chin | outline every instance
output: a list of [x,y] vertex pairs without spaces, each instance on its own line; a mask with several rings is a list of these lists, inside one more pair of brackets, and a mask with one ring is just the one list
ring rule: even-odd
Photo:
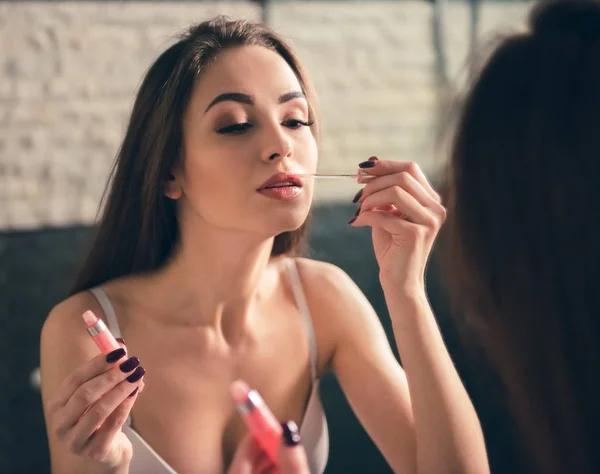
[[306,222],[310,209],[301,208],[303,209],[291,210],[288,209],[286,212],[273,212],[269,217],[265,216],[269,220],[265,227],[269,229],[269,234],[272,236],[285,232],[290,232],[298,229]]

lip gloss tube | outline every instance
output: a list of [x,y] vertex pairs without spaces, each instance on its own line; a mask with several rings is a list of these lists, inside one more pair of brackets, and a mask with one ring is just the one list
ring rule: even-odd
[[83,313],[82,317],[85,323],[88,332],[101,352],[106,354],[121,347],[116,340],[103,321],[96,316],[92,311],[89,310]]
[[282,434],[282,429],[279,423],[262,398],[256,390],[252,390],[242,381],[237,381],[232,384],[232,394],[237,406],[238,411],[253,435],[256,441],[274,463],[278,466],[278,453],[279,445]]

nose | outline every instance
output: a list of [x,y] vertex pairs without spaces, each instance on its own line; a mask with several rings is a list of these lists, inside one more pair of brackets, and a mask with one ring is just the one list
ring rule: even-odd
[[292,155],[293,149],[292,142],[290,138],[281,128],[278,123],[273,129],[265,133],[266,136],[265,141],[266,144],[262,154],[262,160],[265,162],[270,162],[283,159]]

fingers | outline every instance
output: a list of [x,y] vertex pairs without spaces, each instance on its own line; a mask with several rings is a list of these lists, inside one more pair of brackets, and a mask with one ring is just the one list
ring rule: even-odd
[[286,471],[282,471],[277,465],[271,463],[271,464],[261,470],[254,471],[254,473],[252,474],[281,474]]
[[120,347],[124,349],[126,352],[126,356],[127,354],[127,348],[126,346],[123,338],[116,338],[116,340]]
[[[401,161],[371,160],[360,164],[361,171],[370,175],[378,177],[405,172],[411,175],[423,188],[436,203],[441,203],[441,198],[431,185],[425,175],[417,164],[413,162]],[[375,179],[370,179],[369,183],[377,180]],[[368,166],[364,164],[369,163]]]
[[[131,382],[127,379],[123,380],[117,385],[104,394],[99,400],[89,407],[81,417],[68,432],[66,441],[73,453],[82,453],[95,431],[98,430],[101,438],[103,433],[107,431],[112,434],[111,439],[127,418],[128,411],[117,410],[119,406],[129,398],[135,398],[137,395],[137,391],[143,382],[139,374],[143,372],[143,368],[138,367],[130,378]],[[117,414],[111,421],[104,432],[106,422],[115,412],[116,410]],[[126,406],[132,407],[127,402]],[[133,380],[139,376],[138,380]],[[134,397],[130,397],[133,393]]]
[[237,449],[233,460],[227,473],[230,474],[310,474],[305,451],[300,442],[300,437],[297,426],[292,420],[282,424],[283,433],[278,452],[279,460],[279,465],[274,464],[267,454],[256,442],[251,434],[246,435],[240,443]]
[[308,463],[305,451],[301,444],[300,436],[297,425],[292,420],[282,424],[283,432],[282,441],[279,448],[279,454],[280,470],[281,474],[310,474]]
[[[87,441],[81,448],[86,457],[99,462],[103,460],[108,456],[112,441],[115,437],[126,421],[135,402],[140,391],[136,389],[121,402],[103,422],[99,428],[88,437]],[[138,388],[144,385],[141,380]]]
[[128,394],[136,387],[130,384],[138,381],[145,373],[144,369],[139,366],[139,360],[135,357],[131,357],[105,372],[100,374],[84,383],[76,389],[64,407],[59,410],[60,425],[63,430],[67,430],[74,426],[87,409],[99,401],[106,394],[114,388],[121,384],[121,391],[126,391],[126,385],[121,383],[129,377],[130,383]]
[[434,228],[439,228],[446,218],[446,210],[442,205],[439,198],[417,165],[409,162],[376,161],[370,160],[359,165],[363,167],[367,164],[366,171],[375,177],[370,179],[365,186],[354,198],[353,202],[359,202],[360,206],[356,214],[349,222],[351,224],[358,220],[359,213],[374,210],[380,211],[385,210],[391,211],[397,217],[402,217],[414,223]]
[[[247,434],[238,447],[231,465],[227,474],[310,474],[305,452],[300,443],[300,437],[297,426],[292,420],[282,424],[282,434],[278,453],[279,463],[274,462],[272,453],[269,453],[258,444],[252,434]],[[232,384],[232,398],[239,403],[238,389],[239,381]],[[248,387],[243,383],[242,392],[246,392]]]
[[364,199],[359,216],[365,212],[391,205],[413,223],[429,226],[435,226],[439,224],[437,216],[429,209],[421,205],[416,198],[403,188],[399,186],[392,186],[375,192]]
[[409,173],[404,171],[402,172],[386,175],[372,179],[364,188],[359,201],[362,202],[370,195],[378,191],[395,186],[401,187],[411,194],[421,205],[435,210],[442,207],[438,200],[437,200]]
[[[267,455],[267,453],[259,448],[257,456],[252,464],[254,465],[253,472],[255,474],[278,474],[279,470],[277,465],[273,463],[272,459]],[[253,443],[256,445],[256,442]]]
[[56,404],[60,407],[66,405],[69,400],[77,389],[90,380],[110,370],[115,364],[123,359],[126,354],[126,350],[122,348],[114,351],[108,354],[100,354],[89,361],[83,364],[74,371],[65,379],[58,392],[56,398]]
[[267,456],[259,447],[253,438],[251,434],[247,434],[242,440],[237,448],[231,464],[226,474],[253,474],[260,471],[256,471],[256,466],[262,463]]
[[392,213],[379,211],[366,211],[359,216],[356,220],[351,223],[354,227],[360,227],[369,226],[373,228],[380,228],[391,234],[401,234],[403,235],[414,234],[413,237],[419,237],[419,230],[424,230],[424,228],[413,224],[404,219],[400,218]]

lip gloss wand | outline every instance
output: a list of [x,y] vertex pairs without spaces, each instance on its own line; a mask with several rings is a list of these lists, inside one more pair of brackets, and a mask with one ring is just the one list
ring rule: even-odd
[[356,180],[361,179],[367,179],[375,177],[364,172],[360,172],[355,174],[340,174],[324,173],[304,174],[298,175],[298,177],[308,179],[308,178],[321,179],[352,179]]

